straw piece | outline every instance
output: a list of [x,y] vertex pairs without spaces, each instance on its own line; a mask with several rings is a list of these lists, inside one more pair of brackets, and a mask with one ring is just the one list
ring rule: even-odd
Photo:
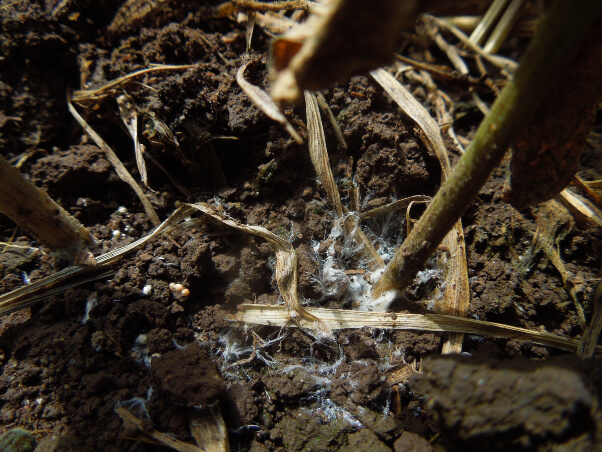
[[55,202],[46,192],[40,189],[24,178],[22,174],[0,154],[0,210],[20,226],[32,233],[38,240],[48,246],[50,250],[73,262],[81,255],[86,254],[91,255],[89,248],[95,247],[95,240],[87,229],[76,219]]
[[96,89],[89,89],[77,90],[73,92],[73,102],[83,105],[100,101],[112,94],[123,85],[131,81],[135,78],[150,73],[177,70],[183,70],[193,68],[197,65],[196,64],[184,65],[159,65],[157,64],[145,69],[139,70],[108,82],[104,85]]
[[343,218],[345,230],[347,234],[353,234],[356,240],[364,246],[360,252],[369,262],[370,268],[373,270],[384,267],[384,262],[368,238],[358,226],[355,218],[351,215],[347,215],[348,211],[342,204],[340,197],[330,166],[323,128],[316,97],[311,93],[306,90],[305,94],[308,129],[309,135],[308,142],[311,160],[330,201],[334,208],[337,218]]
[[0,296],[0,316],[4,315],[43,300],[49,296],[63,292],[69,288],[78,286],[87,282],[102,279],[111,275],[113,271],[107,271],[107,267],[116,262],[124,256],[138,249],[154,238],[162,234],[171,232],[175,229],[193,227],[199,223],[194,220],[185,222],[183,226],[177,224],[191,214],[191,209],[185,204],[148,235],[125,246],[111,251],[96,258],[97,265],[92,267],[86,266],[74,266],[68,267],[54,274],[36,281],[28,285],[23,286]]
[[591,358],[594,354],[600,333],[602,330],[602,281],[598,283],[598,285],[594,297],[593,315],[582,336],[577,353],[582,358]]
[[116,414],[125,422],[133,425],[137,427],[140,433],[157,441],[161,444],[180,452],[202,452],[206,449],[202,449],[191,444],[185,443],[174,438],[169,435],[160,432],[154,429],[149,429],[144,426],[143,422],[123,407],[119,407],[115,409]]
[[320,91],[316,93],[318,104],[323,112],[327,117],[333,128],[335,132],[335,135],[342,149],[347,150],[347,145],[340,127],[333,114],[324,96]]
[[577,213],[590,222],[599,227],[602,227],[602,214],[597,208],[568,189],[564,189],[558,196],[558,199],[572,211]]
[[303,144],[303,140],[277,106],[269,95],[258,87],[248,82],[244,79],[244,72],[251,61],[248,61],[242,65],[237,72],[236,79],[240,87],[253,103],[257,107],[270,118],[284,126],[286,130],[298,144]]
[[[579,341],[550,333],[535,331],[517,327],[448,315],[434,314],[407,314],[374,312],[313,308],[307,308],[309,313],[320,318],[325,325],[332,330],[369,328],[459,333],[498,337],[529,341],[575,353],[579,345]],[[239,312],[230,316],[230,320],[246,324],[270,325],[276,327],[297,327],[291,320],[286,310],[283,306],[247,304],[242,304],[239,308]],[[598,354],[602,353],[602,346],[595,346]]]
[[143,155],[144,151],[144,146],[140,143],[138,135],[138,112],[132,98],[126,94],[122,94],[117,99],[117,101],[121,117],[127,129],[131,136],[134,143],[134,148],[137,166],[143,183],[148,189],[148,179],[146,167]]
[[497,20],[497,19],[505,8],[509,0],[494,0],[483,17],[470,36],[469,40],[477,45],[481,45],[489,31],[493,28]]
[[150,202],[138,184],[125,167],[111,148],[106,143],[83,118],[74,107],[71,102],[69,94],[67,100],[69,110],[74,117],[84,130],[100,148],[104,151],[107,158],[113,166],[121,180],[127,183],[133,189],[143,205],[144,209],[149,217],[154,226],[158,226],[160,222],[159,218]]
[[506,38],[518,20],[524,5],[524,0],[512,0],[512,1],[500,19],[495,28],[492,32],[486,43],[483,47],[484,51],[491,53],[497,53],[502,46]]
[[365,2],[354,0],[331,0],[318,4],[304,23],[279,37],[274,42],[272,48],[272,67],[275,72],[271,95],[278,104],[288,104],[298,102],[303,96],[303,91],[324,89],[340,80],[347,79],[352,75],[372,69],[387,62],[395,52],[402,29],[410,24],[420,3],[416,0],[372,2],[368,9]]
[[405,209],[413,202],[429,202],[432,198],[428,196],[422,195],[414,195],[385,205],[380,207],[375,208],[365,212],[361,213],[360,220],[363,220],[377,216],[384,215],[384,214],[398,210]]
[[423,20],[431,21],[440,27],[450,31],[459,40],[471,50],[481,56],[495,66],[501,69],[504,69],[513,72],[518,68],[518,63],[510,59],[496,55],[491,55],[490,53],[486,52],[479,46],[474,43],[460,30],[444,20],[435,17],[430,15],[422,15]]
[[[379,69],[370,73],[373,77],[401,108],[404,113],[417,123],[421,130],[420,137],[426,147],[436,155],[441,165],[442,181],[447,179],[451,171],[448,155],[437,124],[426,110],[405,87],[386,71]],[[464,238],[461,220],[458,220],[441,243],[449,250],[448,271],[447,282],[442,303],[438,303],[439,311],[449,314],[465,316],[468,309],[470,295]],[[462,336],[454,336],[444,344],[444,353],[451,352],[461,352]]]
[[192,412],[190,415],[190,430],[198,446],[205,452],[226,452],[230,450],[226,424],[222,415],[219,403],[216,403],[206,410]]
[[291,315],[312,322],[318,320],[315,316],[308,314],[306,310],[301,306],[298,298],[297,289],[298,274],[297,273],[297,256],[295,251],[291,244],[275,234],[260,226],[246,225],[242,224],[231,218],[227,217],[206,204],[188,204],[188,206],[207,215],[221,223],[243,232],[249,233],[260,237],[268,241],[274,247],[276,254],[276,280],[281,294]]

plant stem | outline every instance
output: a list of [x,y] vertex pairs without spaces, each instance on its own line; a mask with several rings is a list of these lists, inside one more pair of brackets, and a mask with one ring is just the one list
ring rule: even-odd
[[523,57],[515,75],[504,88],[492,107],[490,114],[481,123],[474,140],[460,160],[451,175],[444,183],[406,240],[389,263],[379,281],[374,285],[372,294],[375,299],[390,289],[402,290],[411,284],[417,272],[424,268],[425,263],[454,224],[462,215],[476,196],[523,127],[531,118],[559,74],[572,59],[590,28],[598,18],[602,5],[600,0],[588,0],[576,3],[565,0],[556,0],[547,12]]
[[11,165],[4,157],[0,155],[0,211],[4,213],[19,225],[30,232],[41,242],[60,255],[72,261],[79,255],[81,259],[87,258],[79,253],[94,245],[94,239],[85,227],[49,197],[47,193],[39,189],[25,179],[18,170]]

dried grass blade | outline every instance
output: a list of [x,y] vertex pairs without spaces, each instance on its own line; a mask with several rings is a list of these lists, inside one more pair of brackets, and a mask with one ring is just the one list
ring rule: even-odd
[[597,226],[602,228],[602,213],[592,205],[578,196],[568,189],[564,189],[558,196],[562,203],[566,205],[570,210],[577,213],[581,216]]
[[149,217],[153,225],[157,226],[161,223],[154,209],[142,190],[135,180],[127,170],[114,152],[83,118],[74,107],[71,102],[69,94],[67,100],[69,110],[84,130],[100,148],[104,151],[107,158],[111,163],[115,169],[119,177],[133,189],[143,205],[145,211]]
[[435,17],[430,15],[422,15],[423,19],[434,23],[440,27],[449,31],[468,48],[482,57],[498,68],[507,70],[514,73],[518,67],[518,63],[510,59],[496,55],[491,55],[490,53],[486,52],[479,46],[474,43],[460,30],[444,20]]
[[89,103],[100,101],[125,84],[137,77],[150,73],[177,70],[183,70],[192,68],[196,66],[196,64],[192,64],[190,65],[155,65],[126,75],[109,82],[101,87],[96,89],[85,90],[77,90],[73,92],[73,102],[83,105]]
[[329,121],[333,127],[337,139],[342,149],[347,150],[347,145],[342,133],[341,129],[324,96],[320,91],[316,93],[318,104],[323,112],[327,117]]
[[[572,352],[577,352],[579,341],[549,333],[540,332],[502,324],[482,321],[454,316],[437,314],[407,314],[371,312],[315,308],[307,308],[310,313],[320,318],[323,323],[332,330],[372,328],[437,332],[443,333],[447,332],[509,338],[534,342],[539,344]],[[231,316],[231,320],[247,324],[271,325],[277,327],[295,327],[291,323],[286,310],[282,306],[242,304],[238,313]],[[596,346],[596,353],[602,353],[602,346]]]
[[372,209],[361,214],[360,220],[363,220],[377,216],[384,215],[384,214],[398,210],[405,209],[413,202],[429,202],[432,198],[428,196],[420,195],[414,195],[377,208]]
[[31,305],[44,299],[48,296],[58,294],[70,288],[92,281],[102,279],[111,275],[113,271],[107,271],[107,267],[116,262],[124,256],[136,250],[159,235],[171,232],[174,228],[191,227],[199,223],[193,220],[186,223],[182,226],[177,223],[190,215],[190,208],[183,206],[173,214],[150,234],[132,243],[102,255],[96,258],[97,265],[93,267],[87,266],[74,266],[68,267],[54,274],[0,296],[0,316]]
[[316,97],[308,91],[305,91],[305,95],[307,118],[307,124],[309,136],[308,143],[311,159],[319,179],[323,186],[330,201],[333,205],[337,218],[344,218],[345,229],[347,234],[354,234],[355,239],[364,246],[361,252],[370,262],[371,269],[375,269],[384,267],[384,262],[370,241],[358,226],[356,221],[350,216],[346,215],[348,212],[341,202],[340,197],[331,169],[327,151],[323,127]]
[[[600,187],[600,181],[585,181],[576,175],[571,182],[571,184],[579,188],[589,201],[591,201],[598,209],[602,209],[602,199]],[[598,189],[596,192],[596,185],[598,182]]]
[[306,113],[307,117],[308,139],[308,144],[311,160],[321,183],[330,201],[333,205],[337,218],[343,217],[343,206],[340,197],[331,169],[328,154],[326,148],[325,137],[317,102],[315,95],[305,90]]
[[524,0],[512,0],[512,1],[500,19],[483,48],[485,52],[492,53],[497,53],[502,46],[509,33],[518,20],[522,11],[524,4]]
[[126,94],[118,96],[117,101],[121,117],[125,125],[133,140],[137,166],[143,183],[148,189],[148,178],[145,161],[143,155],[144,151],[144,147],[140,142],[138,136],[138,115],[136,107],[131,97]]
[[593,311],[592,317],[582,336],[577,353],[582,358],[591,358],[594,354],[600,333],[602,330],[602,281],[599,282],[594,296]]
[[272,12],[268,12],[264,14],[260,13],[256,13],[256,23],[260,26],[272,33],[277,35],[283,33],[287,31],[297,24],[297,23],[284,16],[281,16]]
[[242,65],[237,72],[236,79],[240,87],[253,103],[258,108],[271,119],[281,124],[291,136],[298,144],[303,144],[303,140],[277,106],[269,95],[258,87],[246,81],[244,77],[244,72],[251,61],[248,61]]
[[190,414],[190,430],[198,446],[206,452],[226,452],[230,450],[226,425],[218,402],[216,404],[208,408],[208,412],[204,410],[200,412],[196,411]]
[[202,452],[205,450],[195,446],[178,440],[173,438],[169,435],[165,434],[153,429],[150,430],[143,425],[142,421],[132,414],[129,411],[122,407],[117,407],[115,411],[123,421],[134,425],[139,429],[140,433],[157,441],[161,444],[179,452]]
[[[446,148],[444,144],[437,124],[426,110],[411,94],[408,90],[391,75],[382,69],[370,72],[373,77],[393,99],[407,116],[414,120],[421,130],[421,138],[426,147],[436,155],[441,165],[442,181],[448,177],[451,170]],[[444,239],[443,243],[449,250],[447,287],[445,291],[441,311],[448,314],[464,316],[467,312],[470,297],[465,245],[461,219],[454,226]],[[444,352],[461,352],[462,337],[456,335],[444,344]]]
[[573,301],[582,329],[584,329],[586,325],[585,313],[575,289],[574,279],[568,272],[560,255],[557,243],[564,225],[569,224],[568,229],[572,228],[572,218],[562,205],[554,200],[540,204],[540,208],[537,215],[539,224],[538,231],[534,238],[536,246],[536,250],[542,250],[548,259],[557,270],[561,276],[565,289]]
[[312,6],[316,3],[312,1],[299,0],[277,1],[266,2],[254,0],[231,0],[234,6],[240,9],[245,9],[263,12],[274,11],[308,10]]
[[275,234],[260,226],[246,225],[240,223],[218,212],[206,204],[189,204],[190,207],[197,210],[221,223],[243,232],[252,234],[260,237],[266,240],[274,247],[276,255],[276,267],[275,271],[277,284],[288,310],[293,317],[298,317],[310,322],[315,322],[319,320],[316,317],[308,313],[301,305],[298,298],[297,287],[298,282],[297,263],[297,256],[295,251],[290,243]]
[[497,20],[500,15],[505,8],[509,0],[494,0],[483,17],[470,36],[469,40],[477,45],[481,45],[489,31],[494,27]]

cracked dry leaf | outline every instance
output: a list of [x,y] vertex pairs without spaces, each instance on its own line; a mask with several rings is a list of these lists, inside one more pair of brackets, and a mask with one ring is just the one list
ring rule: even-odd
[[381,65],[391,58],[397,46],[397,39],[404,27],[408,25],[414,17],[420,3],[416,0],[381,0],[367,5],[363,0],[328,0],[312,8],[312,13],[306,22],[284,34],[274,41],[272,51],[272,65],[276,72],[271,94],[274,100],[280,104],[289,104],[299,102],[303,96],[303,90],[319,90],[330,86],[355,74],[370,70]]

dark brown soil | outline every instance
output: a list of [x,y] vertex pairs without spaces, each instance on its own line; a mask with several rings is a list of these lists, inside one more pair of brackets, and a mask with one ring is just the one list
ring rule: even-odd
[[[423,361],[425,376],[418,382],[389,385],[387,371],[440,354],[440,334],[374,330],[342,331],[333,343],[322,342],[300,330],[263,327],[234,328],[227,318],[240,303],[278,304],[279,297],[273,275],[273,251],[268,244],[209,222],[198,228],[153,241],[115,266],[114,277],[51,297],[39,304],[0,318],[0,433],[19,426],[33,433],[39,441],[61,435],[73,450],[136,451],[168,449],[133,440],[114,410],[123,406],[151,427],[192,444],[189,414],[216,402],[221,406],[233,450],[333,450],[506,450],[513,448],[548,450],[565,446],[579,451],[600,446],[600,393],[597,362],[561,366],[556,360],[542,366],[538,360],[565,353],[531,343],[505,339],[465,336],[464,351],[480,358],[442,358]],[[151,111],[167,125],[179,142],[179,151],[146,116],[144,143],[151,154],[187,189],[182,194],[162,171],[148,161],[150,200],[163,220],[182,202],[210,202],[245,224],[260,225],[290,240],[299,255],[299,292],[308,305],[351,308],[349,301],[329,293],[321,274],[334,215],[312,167],[308,152],[252,105],[234,79],[245,52],[245,26],[228,17],[218,18],[209,2],[167,2],[149,14],[115,22],[121,2],[13,0],[0,7],[0,147],[9,160],[29,153],[20,171],[87,226],[99,242],[98,254],[123,246],[151,232],[152,225],[131,188],[117,178],[103,151],[91,143],[68,113],[65,100],[67,89],[92,88],[152,64],[197,64],[193,69],[152,74],[124,86],[117,94],[128,93],[142,111]],[[470,317],[580,338],[582,328],[558,271],[542,253],[529,272],[521,267],[521,257],[528,256],[542,213],[537,207],[519,213],[501,200],[505,171],[500,168],[464,216],[471,292]],[[375,207],[409,195],[434,195],[440,182],[437,159],[424,148],[412,127],[372,79],[358,76],[323,93],[343,131],[349,150],[340,149],[331,126],[324,122],[332,167],[345,203],[352,173],[359,185],[364,207]],[[0,240],[23,248],[0,247],[0,295],[51,274],[65,265],[7,218],[0,215]],[[602,259],[601,230],[580,223],[565,229],[557,244],[588,317]],[[125,131],[114,96],[85,110],[91,125],[110,144],[134,177],[138,177],[131,138]],[[267,36],[256,28],[246,78],[256,85],[267,87]],[[395,243],[406,223],[367,222],[367,234],[379,241]],[[413,303],[423,289],[416,284],[405,299],[396,301],[391,309],[424,312],[427,308]],[[470,137],[481,118],[474,107],[457,125],[460,134]],[[293,107],[284,113],[303,134],[304,107]],[[335,264],[357,268],[361,264],[346,256]],[[595,162],[600,150],[588,149],[583,162]],[[534,361],[526,364],[491,364],[513,358]],[[468,100],[461,87],[450,87],[455,99]],[[169,287],[178,282],[190,290],[189,297]]]

